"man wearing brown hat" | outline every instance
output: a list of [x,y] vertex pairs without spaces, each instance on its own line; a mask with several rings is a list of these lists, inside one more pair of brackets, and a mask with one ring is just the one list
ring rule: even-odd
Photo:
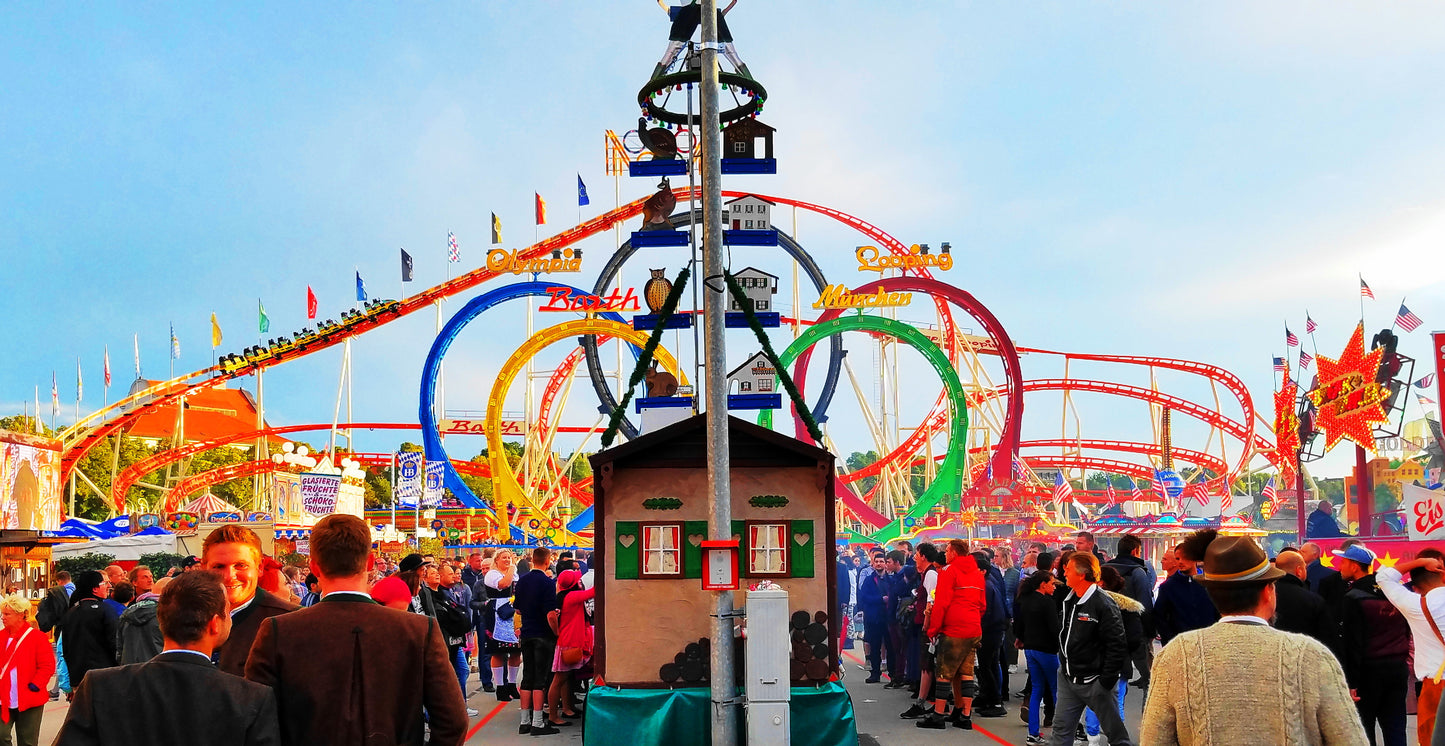
[[1284,575],[1249,537],[1219,537],[1213,530],[1194,533],[1185,543],[1185,556],[1203,556],[1204,575],[1200,579],[1222,616],[1217,624],[1179,634],[1156,658],[1142,722],[1142,744],[1263,743],[1347,744],[1361,746],[1368,742],[1338,662],[1324,645],[1306,636],[1278,631],[1270,626],[1276,604],[1275,582]]

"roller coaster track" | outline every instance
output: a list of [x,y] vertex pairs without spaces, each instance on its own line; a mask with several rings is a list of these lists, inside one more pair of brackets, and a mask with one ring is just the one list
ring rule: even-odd
[[[66,481],[75,465],[96,445],[137,418],[174,404],[188,394],[217,386],[228,380],[251,374],[264,367],[279,364],[341,344],[347,337],[359,335],[426,308],[439,301],[457,295],[505,274],[482,266],[403,300],[395,306],[374,314],[364,314],[328,328],[295,347],[247,361],[229,370],[216,365],[155,385],[96,410],[59,433],[63,444],[61,482]],[[540,258],[608,230],[640,213],[648,195],[597,216],[518,251],[517,258],[521,261]],[[773,203],[795,207],[830,217],[864,234],[894,253],[906,253],[909,249],[877,226],[837,210],[793,199],[757,194]],[[680,203],[694,196],[687,187],[672,190]],[[756,193],[727,190],[724,197],[740,197]],[[945,318],[946,332],[951,339],[951,319]],[[916,268],[919,277],[929,277],[926,268]]]
[[[332,427],[330,423],[272,427],[239,433],[210,440],[189,443],[151,455],[132,464],[119,472],[111,486],[110,498],[119,511],[124,511],[124,497],[131,487],[143,476],[176,461],[225,445],[292,433],[328,430]],[[385,429],[389,430],[420,429],[419,425],[403,423],[347,423],[339,426],[354,429]],[[168,499],[167,510],[174,510],[174,500]]]
[[[271,474],[284,468],[270,459],[249,461],[227,465],[191,475],[177,482],[168,494],[166,512],[176,510],[175,504],[192,494],[233,480],[261,474]],[[382,454],[358,453],[347,455],[370,469],[391,467],[393,454]],[[491,474],[489,465],[467,461],[453,463],[457,470],[468,475],[490,478]],[[316,429],[329,429],[329,424]]]

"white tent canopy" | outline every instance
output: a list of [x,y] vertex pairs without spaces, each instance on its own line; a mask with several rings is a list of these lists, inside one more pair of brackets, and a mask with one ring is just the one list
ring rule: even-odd
[[130,535],[104,540],[59,544],[53,546],[51,554],[53,559],[82,555],[91,552],[111,554],[119,561],[135,561],[145,554],[161,552],[176,553],[176,535],[154,535],[150,536]]

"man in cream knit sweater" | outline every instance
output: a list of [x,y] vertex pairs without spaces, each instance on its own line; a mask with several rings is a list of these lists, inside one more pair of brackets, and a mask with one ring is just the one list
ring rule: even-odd
[[1276,598],[1274,583],[1284,573],[1271,565],[1261,548],[1249,537],[1217,537],[1213,530],[1193,534],[1181,549],[1189,557],[1202,557],[1205,571],[1201,581],[1223,617],[1213,626],[1180,634],[1156,658],[1142,723],[1142,746],[1195,746],[1252,744],[1365,746],[1368,742],[1338,662],[1325,646],[1310,637],[1272,629],[1268,621],[1274,614]]

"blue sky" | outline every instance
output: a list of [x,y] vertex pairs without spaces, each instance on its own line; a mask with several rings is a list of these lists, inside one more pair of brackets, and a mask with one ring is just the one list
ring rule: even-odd
[[[778,176],[729,178],[727,187],[805,199],[861,216],[908,243],[952,241],[960,264],[947,277],[988,304],[1021,344],[1052,349],[1181,357],[1219,364],[1244,377],[1261,407],[1271,392],[1270,355],[1284,353],[1282,322],[1302,334],[1306,307],[1320,324],[1320,353],[1336,354],[1358,317],[1355,273],[1362,272],[1380,299],[1366,308],[1369,329],[1388,325],[1403,295],[1426,327],[1404,338],[1404,353],[1426,358],[1428,329],[1445,327],[1445,149],[1437,126],[1445,117],[1445,27],[1432,3],[1006,4],[741,1],[730,17],[739,52],[771,94],[765,120],[777,128]],[[620,3],[451,3],[336,6],[259,2],[236,8],[18,3],[0,10],[0,289],[8,321],[0,334],[0,412],[13,413],[58,371],[66,418],[73,412],[75,359],[86,371],[85,411],[99,405],[101,350],[109,344],[119,396],[131,377],[130,340],[139,333],[146,376],[166,372],[167,326],[174,323],[184,349],[178,370],[209,363],[208,315],[218,313],[231,351],[251,343],[257,297],[264,300],[276,333],[303,325],[305,287],[315,287],[326,317],[349,305],[356,266],[375,296],[398,295],[397,247],[416,256],[417,290],[445,279],[445,233],[458,233],[466,270],[481,262],[490,212],[501,214],[509,247],[531,241],[531,192],[549,199],[552,233],[574,222],[573,181],[580,172],[594,198],[584,217],[612,204],[613,183],[602,171],[602,131],[635,125],[635,95],[665,45],[667,22],[653,1]],[[436,320],[425,312],[357,340],[357,419],[414,421],[417,378]],[[463,335],[448,359],[448,407],[481,410],[499,361],[526,337],[521,309],[505,309]],[[340,360],[333,350],[268,373],[267,414],[277,423],[329,421]],[[817,217],[799,217],[798,237],[836,281],[853,283],[856,235]],[[1143,405],[1080,399],[1085,437],[1148,438]],[[903,423],[930,405],[937,380],[906,352]],[[855,403],[836,412],[833,434],[844,450],[868,446]],[[1032,437],[1058,433],[1059,400],[1028,400]],[[655,253],[628,265],[627,283],[642,285],[648,265],[677,269],[678,257]],[[585,285],[610,251],[608,236],[589,240]],[[785,261],[761,251],[734,256],[787,275]],[[569,422],[591,423],[581,385],[568,404]],[[733,365],[755,349],[743,334],[729,338]],[[653,182],[623,179],[623,200],[646,194]],[[1060,373],[1037,357],[1024,362],[1030,378]],[[854,370],[867,376],[868,343],[857,340]],[[382,450],[395,440],[378,434],[357,445]],[[1210,392],[1181,379],[1177,392],[1202,398]],[[538,361],[547,370],[566,352],[556,347]]]

